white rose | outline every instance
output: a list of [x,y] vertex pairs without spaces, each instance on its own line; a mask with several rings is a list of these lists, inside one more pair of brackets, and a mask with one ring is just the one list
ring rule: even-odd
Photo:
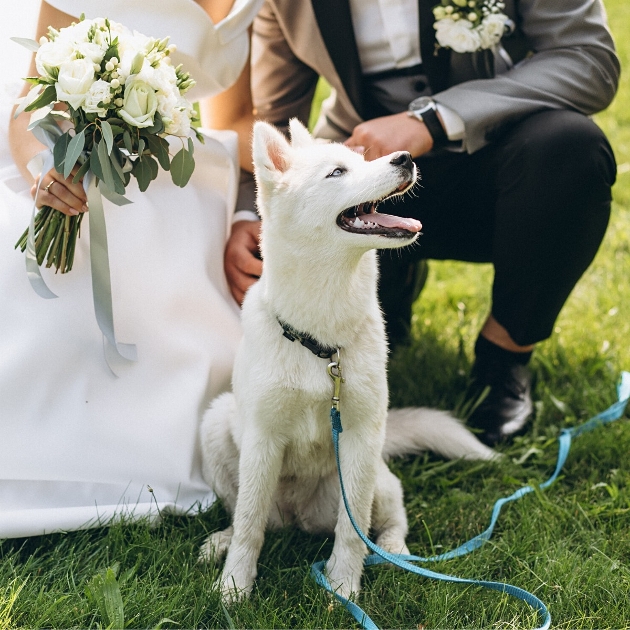
[[67,27],[60,29],[57,39],[59,41],[65,41],[74,44],[88,41],[88,32],[94,23],[94,20],[85,19]]
[[130,62],[134,58],[137,53],[141,53],[145,56],[156,40],[136,31],[129,31],[124,38],[119,38],[119,51],[122,56],[130,56]]
[[119,42],[125,41],[133,36],[129,28],[120,23],[116,22],[110,21],[110,27],[109,31],[111,34],[112,38],[118,37]]
[[193,112],[193,108],[190,102],[183,98],[179,98],[175,106],[171,111],[171,115],[166,123],[165,120],[165,133],[178,136],[188,136],[191,129],[191,119]]
[[[176,98],[179,96],[179,91],[177,87],[177,77],[175,69],[171,66],[166,64],[159,64],[155,69],[148,65],[148,69],[152,70],[147,78],[147,82],[157,91],[165,95],[171,95]],[[145,73],[145,66],[143,69],[139,76],[143,76]]]
[[[142,53],[145,57],[145,52],[134,46],[129,45],[123,46],[119,45],[118,49],[121,56],[120,63],[117,69],[120,78],[125,80],[134,76],[132,69],[138,53]],[[152,70],[150,64],[143,63],[141,70],[145,69],[145,77],[147,76],[146,72],[151,72]]]
[[436,38],[441,47],[450,48],[459,53],[473,52],[477,50],[481,47],[481,40],[477,31],[473,29],[470,21],[464,19],[456,21],[449,19],[439,20],[435,25],[436,31]]
[[81,56],[86,58],[95,63],[100,64],[106,51],[106,47],[93,43],[85,42],[81,42],[76,45],[76,50]]
[[99,108],[99,102],[108,103],[111,99],[111,87],[109,83],[103,80],[97,80],[92,84],[84,101],[83,108],[85,112],[94,113],[98,114],[100,116],[104,116],[108,113],[106,109]]
[[119,111],[121,118],[131,125],[138,127],[149,127],[153,125],[154,116],[157,109],[158,100],[154,89],[146,83],[138,80],[134,77],[130,77],[126,82],[122,108]]
[[94,81],[95,76],[93,63],[88,59],[79,59],[66,62],[60,66],[58,80],[56,84],[57,99],[69,103],[74,109],[78,109],[82,105],[91,86]]
[[35,57],[37,72],[44,77],[50,77],[50,71],[54,68],[58,68],[64,63],[74,60],[74,48],[70,42],[56,40],[54,41],[48,41],[40,46]]
[[159,93],[157,94],[158,102],[157,110],[164,122],[165,126],[167,126],[173,118],[173,111],[178,102],[177,98],[172,95],[167,95]]
[[507,17],[502,14],[491,14],[483,18],[480,30],[481,46],[485,49],[494,47],[500,40],[504,34]]

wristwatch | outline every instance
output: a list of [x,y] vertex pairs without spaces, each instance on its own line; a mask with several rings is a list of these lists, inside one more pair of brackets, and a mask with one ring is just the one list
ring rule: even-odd
[[409,104],[408,113],[409,117],[414,117],[425,124],[433,140],[433,148],[436,149],[445,146],[448,142],[448,138],[444,129],[437,115],[437,107],[435,101],[429,97],[424,96],[415,99]]

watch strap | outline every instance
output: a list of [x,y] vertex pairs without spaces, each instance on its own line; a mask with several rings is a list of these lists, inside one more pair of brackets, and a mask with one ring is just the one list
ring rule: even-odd
[[422,120],[425,124],[433,140],[434,148],[439,148],[445,146],[448,142],[448,138],[444,129],[437,115],[437,111],[434,107],[430,107],[421,112],[421,116]]

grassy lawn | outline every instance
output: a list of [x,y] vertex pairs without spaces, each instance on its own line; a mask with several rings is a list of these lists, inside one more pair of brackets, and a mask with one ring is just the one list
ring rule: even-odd
[[[197,550],[207,534],[228,524],[219,504],[194,518],[166,517],[159,526],[118,525],[105,529],[0,542],[0,629],[19,627],[163,627],[334,628],[356,626],[343,608],[333,604],[308,576],[311,563],[329,557],[332,541],[290,530],[266,536],[256,589],[250,601],[225,609],[211,586],[219,571],[196,565]],[[541,484],[554,470],[559,429],[584,421],[613,402],[618,372],[630,368],[630,243],[630,81],[626,73],[616,102],[596,119],[612,140],[619,164],[612,223],[597,258],[572,295],[560,317],[554,337],[538,347],[533,360],[537,413],[533,430],[502,450],[508,455],[500,464],[447,462],[428,456],[394,463],[394,468],[404,482],[410,526],[409,545],[413,553],[426,556],[453,548],[486,528],[494,501],[528,483]],[[430,568],[462,577],[506,581],[535,593],[550,607],[554,628],[630,628],[630,423],[627,418],[576,439],[560,479],[545,492],[537,492],[505,507],[492,540],[477,552]],[[460,404],[476,334],[488,311],[491,268],[447,262],[431,264],[428,283],[415,307],[412,345],[395,351],[390,376],[393,403],[456,407]],[[536,628],[537,619],[526,604],[484,589],[428,581],[384,566],[367,569],[360,604],[381,628]],[[625,0],[605,0],[624,68],[630,68],[630,4]]]

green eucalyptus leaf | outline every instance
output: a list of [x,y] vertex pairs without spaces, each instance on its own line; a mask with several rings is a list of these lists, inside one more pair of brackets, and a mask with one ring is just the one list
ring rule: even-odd
[[131,154],[133,151],[133,147],[130,133],[129,132],[125,130],[123,134],[123,139],[124,145],[127,151]]
[[54,146],[53,150],[53,154],[55,169],[62,175],[64,171],[64,164],[68,151],[68,147],[71,141],[70,133],[66,132],[59,137]]
[[113,189],[113,183],[111,179],[111,167],[109,157],[107,150],[106,144],[103,140],[98,143],[97,150],[98,155],[102,170],[103,179],[109,187]]
[[79,183],[81,179],[90,168],[90,160],[86,159],[84,163],[82,164],[77,172],[73,178],[73,183],[75,184]]
[[98,179],[104,180],[103,169],[100,161],[99,154],[99,147],[102,143],[94,142],[93,149],[90,155],[90,169]]
[[113,140],[114,138],[111,126],[105,119],[101,123],[101,127],[103,138],[106,144],[107,152],[108,155],[111,155],[112,150],[113,146]]
[[157,178],[159,171],[159,166],[157,161],[151,156],[144,156],[143,159],[146,160],[150,168],[151,174],[151,180],[155,180]]
[[70,141],[67,147],[67,151],[63,168],[63,173],[65,178],[68,178],[84,148],[85,142],[85,135],[83,130],[82,130],[74,136]]
[[98,155],[101,166],[102,167],[103,179],[108,188],[120,194],[124,194],[124,186],[122,185],[122,181],[114,177],[110,157],[107,152],[106,142],[101,141],[98,146]]
[[154,157],[155,156],[159,162],[161,167],[166,171],[170,170],[169,146],[166,140],[158,136],[149,136],[146,138],[149,149]]
[[140,136],[138,147],[138,156],[142,156],[144,152],[146,145],[145,139],[141,137]]
[[195,168],[195,162],[193,157],[187,149],[182,148],[173,158],[171,162],[171,168],[170,170],[173,183],[180,187],[184,187],[188,182]]
[[191,137],[189,137],[188,140],[188,150],[191,156],[195,155],[194,154],[194,146],[193,141]]
[[110,124],[110,127],[114,136],[115,137],[124,132],[125,130],[124,128],[118,125],[112,124]]
[[161,115],[157,111],[154,116],[154,121],[152,126],[147,128],[142,129],[141,133],[146,137],[147,136],[156,135],[164,131],[164,124]]
[[114,146],[110,157],[112,166],[114,170],[118,175],[121,181],[125,180],[124,179],[123,167],[124,161],[124,157],[118,147]]
[[29,112],[43,107],[57,100],[57,96],[56,89],[54,85],[50,85],[44,89],[44,90],[33,102],[24,109],[24,111]]
[[136,177],[140,191],[143,192],[147,189],[151,181],[151,168],[146,158],[138,158],[135,162],[131,173]]
[[112,174],[112,178],[114,183],[113,191],[123,196],[125,192],[124,176],[121,166],[113,150],[112,155],[108,156],[110,169]]
[[47,132],[50,137],[59,139],[64,133],[56,122],[56,118],[51,112],[45,116],[37,119],[28,125],[27,130],[31,131],[38,127]]

